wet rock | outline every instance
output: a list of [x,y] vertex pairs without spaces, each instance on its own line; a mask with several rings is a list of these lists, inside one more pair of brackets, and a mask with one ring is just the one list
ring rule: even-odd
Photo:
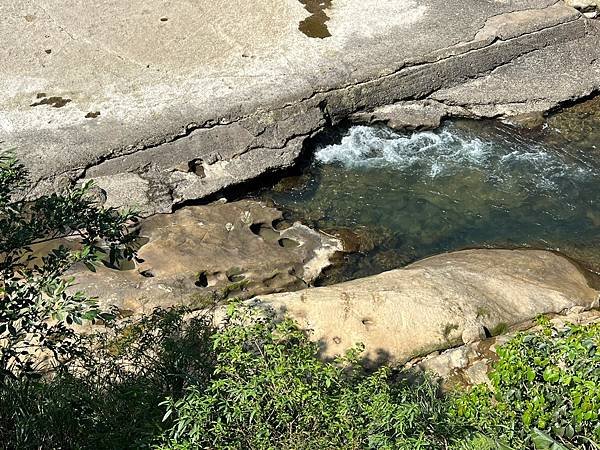
[[541,128],[546,122],[546,120],[543,112],[532,112],[528,113],[518,114],[507,119],[504,121],[512,125],[522,128],[533,130]]
[[550,116],[547,121],[549,128],[554,131],[552,138],[560,144],[566,142],[575,143],[580,146],[589,148],[591,152],[595,148],[600,156],[600,147],[598,144],[600,137],[600,97],[596,97],[587,101],[572,106]]
[[413,256],[405,254],[402,250],[394,249],[389,249],[377,252],[373,257],[374,261],[377,265],[385,270],[390,270],[405,266],[410,262],[416,260]]
[[218,202],[210,205],[187,207],[172,214],[153,216],[142,223],[140,234],[148,241],[139,250],[135,264],[130,270],[114,270],[101,266],[96,273],[80,270],[75,274],[78,285],[90,295],[98,297],[104,306],[115,305],[122,310],[129,310],[136,313],[147,312],[158,306],[185,304],[194,307],[205,307],[221,300],[235,297],[248,298],[254,295],[298,289],[310,285],[329,264],[330,257],[341,249],[340,242],[297,223],[281,231],[275,230],[272,225],[282,219],[282,213],[259,202],[245,200],[231,203]]
[[346,228],[339,228],[341,229],[326,230],[327,233],[332,235],[339,239],[342,243],[343,248],[345,252],[352,253],[359,252],[361,248],[361,244],[359,236],[350,229]]
[[475,323],[485,328],[493,335],[506,332],[509,327],[532,319],[542,313],[556,313],[577,306],[589,308],[597,305],[599,292],[590,286],[587,279],[578,267],[565,258],[550,252],[527,250],[468,250],[429,258],[402,269],[337,285],[294,292],[260,297],[259,306],[273,309],[280,314],[286,314],[297,320],[303,328],[311,330],[325,357],[337,356],[360,341],[366,345],[366,362],[372,364],[387,362],[403,363],[417,356],[453,347],[462,343],[464,332],[470,341],[481,336],[480,331],[472,334],[469,329]]
[[301,188],[306,184],[308,180],[305,176],[301,175],[297,175],[295,176],[291,176],[282,178],[273,188],[273,191],[278,192],[286,192],[295,189]]

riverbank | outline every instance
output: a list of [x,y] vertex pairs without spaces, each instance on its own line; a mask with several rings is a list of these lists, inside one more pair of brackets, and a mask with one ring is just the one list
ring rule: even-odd
[[387,105],[424,100],[436,106],[440,116],[496,116],[543,110],[590,94],[600,88],[600,50],[597,21],[585,18],[577,11],[553,0],[534,0],[477,4],[469,0],[450,4],[438,0],[393,2],[340,0],[326,10],[328,38],[308,37],[298,27],[311,14],[296,0],[261,2],[249,10],[246,2],[204,3],[191,6],[186,2],[133,1],[126,4],[95,2],[67,7],[53,0],[35,3],[22,0],[0,8],[9,19],[0,66],[1,86],[0,140],[4,149],[12,149],[30,170],[40,193],[85,178],[93,178],[107,193],[109,206],[134,205],[147,215],[170,211],[175,204],[203,198],[255,177],[293,165],[308,137],[355,114]]

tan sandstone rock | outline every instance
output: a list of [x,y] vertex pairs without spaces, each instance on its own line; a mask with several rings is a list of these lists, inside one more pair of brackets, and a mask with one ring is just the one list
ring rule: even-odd
[[76,272],[77,288],[83,289],[90,295],[98,297],[104,306],[115,305],[128,314],[149,312],[156,306],[165,307],[180,304],[202,307],[222,299],[234,297],[248,298],[254,295],[308,287],[329,263],[329,258],[343,247],[338,240],[297,223],[279,231],[283,213],[260,202],[244,200],[236,202],[187,207],[172,214],[153,216],[143,222],[140,234],[147,242],[140,248],[135,265],[124,271],[101,266],[95,274],[82,268]]
[[589,308],[598,304],[599,292],[591,287],[584,273],[566,258],[550,252],[531,250],[468,250],[429,258],[404,268],[332,286],[261,297],[259,305],[273,309],[279,314],[286,314],[297,320],[304,329],[312,330],[314,339],[321,345],[323,356],[330,357],[341,353],[360,341],[366,346],[366,361],[373,363],[388,362],[403,363],[417,356],[460,345],[464,336],[468,342],[481,337],[479,327],[489,335],[501,334],[510,326],[529,320],[541,313],[559,312],[577,306]]

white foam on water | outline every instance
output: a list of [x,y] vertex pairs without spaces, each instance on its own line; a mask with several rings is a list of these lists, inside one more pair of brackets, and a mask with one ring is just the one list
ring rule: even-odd
[[502,183],[527,179],[542,190],[556,190],[559,179],[564,177],[579,178],[589,176],[591,170],[564,159],[560,154],[552,152],[532,143],[516,142],[486,142],[477,137],[468,136],[467,133],[455,129],[450,125],[435,131],[415,132],[411,134],[401,134],[387,129],[365,126],[353,126],[338,144],[330,145],[317,150],[314,158],[321,164],[340,164],[348,168],[391,168],[401,171],[408,171],[430,179],[457,174],[467,170],[477,170],[486,174],[490,179]]
[[418,164],[425,164],[431,168],[430,172],[434,176],[444,173],[449,167],[459,162],[478,163],[484,159],[488,151],[487,145],[478,139],[464,139],[444,129],[435,133],[430,131],[416,132],[410,135],[404,135],[388,130],[365,126],[353,126],[339,144],[335,144],[319,149],[315,155],[317,161],[325,164],[340,163],[347,167],[387,167],[392,166],[402,170]]

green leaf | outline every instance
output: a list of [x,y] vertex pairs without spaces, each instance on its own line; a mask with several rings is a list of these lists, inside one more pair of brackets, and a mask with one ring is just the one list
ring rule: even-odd
[[554,440],[551,436],[544,432],[536,428],[534,428],[531,433],[531,438],[536,450],[569,450],[561,444]]

